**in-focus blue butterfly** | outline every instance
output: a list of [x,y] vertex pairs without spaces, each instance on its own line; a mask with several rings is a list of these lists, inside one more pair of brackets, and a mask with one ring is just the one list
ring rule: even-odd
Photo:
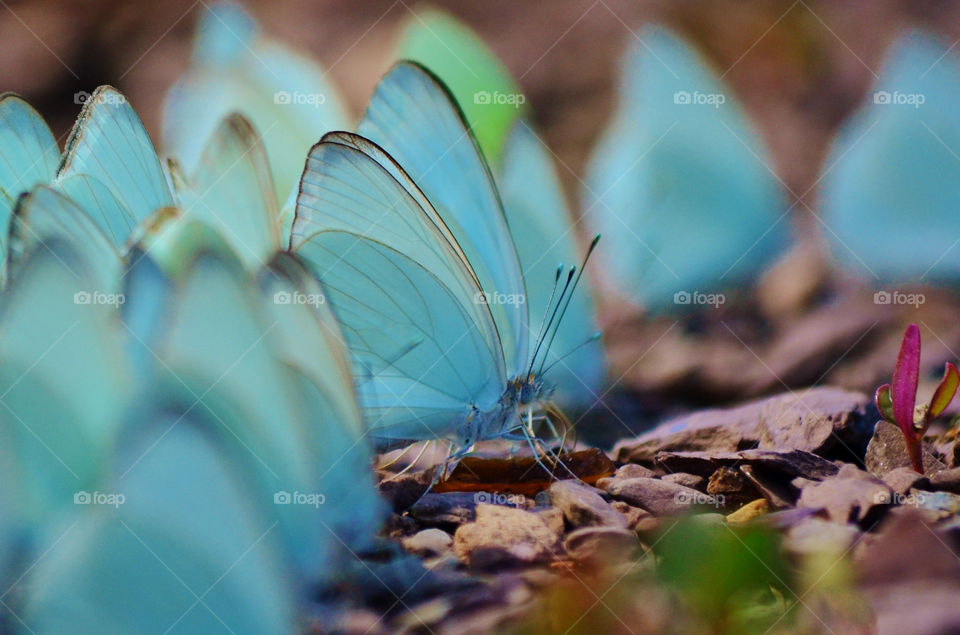
[[960,276],[960,232],[955,219],[960,199],[960,110],[960,61],[947,41],[916,30],[900,37],[888,51],[881,75],[860,111],[843,127],[828,158],[822,177],[825,232],[836,258],[851,271],[886,282],[956,279]]
[[550,377],[542,375],[550,342],[582,270],[555,271],[555,292],[540,331],[530,332],[526,291],[518,257],[494,180],[460,112],[443,85],[426,70],[412,63],[399,63],[381,80],[359,126],[360,135],[340,132],[327,134],[310,152],[300,185],[291,248],[324,283],[350,346],[368,431],[380,443],[443,438],[455,442],[454,457],[460,456],[480,440],[501,437],[533,438],[533,422],[549,409]]
[[592,228],[603,233],[607,242],[601,254],[604,272],[622,296],[654,311],[676,310],[675,294],[710,293],[748,281],[777,255],[790,235],[785,205],[770,160],[735,97],[699,55],[675,35],[660,27],[645,27],[624,60],[619,108],[591,158],[582,201]]

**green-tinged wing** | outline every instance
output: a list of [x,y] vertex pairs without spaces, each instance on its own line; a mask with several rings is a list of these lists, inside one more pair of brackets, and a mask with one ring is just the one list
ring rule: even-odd
[[[359,132],[383,148],[409,175],[433,206],[453,234],[479,278],[482,289],[489,294],[497,293],[516,298],[525,295],[518,259],[492,176],[474,138],[451,96],[438,80],[415,63],[399,63],[380,81],[358,128]],[[495,303],[490,305],[501,339],[508,373],[515,375],[525,370],[528,335],[526,304]]]
[[100,86],[85,102],[68,140],[58,175],[61,179],[74,174],[90,174],[107,186],[135,220],[140,221],[159,208],[172,205],[173,201],[165,176],[153,145],[139,117],[121,93],[109,86]]
[[296,186],[307,152],[328,130],[349,128],[350,123],[338,93],[326,77],[326,73],[313,62],[262,36],[250,16],[236,5],[219,3],[206,8],[201,19],[193,59],[189,69],[172,87],[165,101],[164,116],[164,145],[168,152],[178,157],[190,171],[199,161],[204,144],[223,118],[235,112],[241,113],[249,119],[262,137],[273,173],[277,201],[282,203]]
[[879,80],[861,109],[841,130],[826,161],[823,177],[824,236],[830,241],[833,254],[844,268],[882,283],[957,280],[960,276],[957,254],[960,229],[955,223],[960,195],[960,171],[956,152],[960,149],[960,113],[956,108],[960,95],[960,60],[950,43],[920,30],[901,35],[887,54]]
[[21,197],[10,224],[7,259],[7,273],[12,278],[16,277],[25,260],[35,251],[45,250],[49,241],[64,241],[80,254],[87,267],[89,288],[84,290],[90,293],[113,293],[118,287],[122,264],[117,250],[100,228],[74,201],[50,187],[39,185],[30,193]]
[[0,247],[5,248],[9,219],[19,196],[37,184],[47,183],[54,178],[60,159],[60,153],[57,143],[45,121],[24,99],[12,93],[0,94]]
[[117,462],[116,476],[79,495],[89,497],[89,503],[76,506],[76,517],[51,528],[37,546],[44,554],[25,582],[31,591],[20,614],[30,632],[45,633],[238,633],[296,632],[295,605],[298,588],[283,565],[278,548],[278,528],[270,518],[261,515],[243,476],[243,465],[204,423],[185,413],[140,411]]
[[0,445],[10,449],[20,475],[19,484],[28,494],[24,500],[25,514],[35,520],[55,508],[72,503],[74,492],[89,487],[105,466],[128,395],[129,383],[115,316],[115,304],[123,298],[92,291],[93,283],[84,260],[63,241],[51,240],[44,249],[38,249],[29,257],[3,297],[0,312]]
[[786,208],[770,159],[736,99],[700,56],[680,39],[661,27],[646,27],[625,58],[619,108],[590,160],[582,203],[592,229],[605,236],[597,257],[605,273],[624,296],[654,311],[676,310],[675,297],[681,302],[695,292],[712,293],[749,282],[779,253],[790,237]]
[[[513,127],[506,145],[499,185],[510,230],[514,237],[524,277],[531,328],[535,334],[546,311],[555,282],[555,276],[558,264],[579,265],[584,252],[577,244],[576,231],[563,195],[558,177],[546,148],[524,120]],[[558,327],[557,334],[545,359],[546,381],[556,387],[555,398],[559,403],[576,407],[588,407],[598,400],[604,375],[604,361],[602,344],[593,338],[597,330],[594,319],[592,291],[588,276],[585,272]],[[606,247],[602,240],[598,249]],[[531,349],[536,345],[531,337]]]
[[449,14],[438,9],[418,10],[416,16],[409,19],[399,47],[397,59],[408,59],[424,65],[444,81],[462,108],[487,159],[495,166],[500,164],[505,143],[510,129],[526,109],[526,99],[508,72],[492,52],[472,30]]
[[[203,250],[189,256],[176,301],[156,351],[161,368],[156,371],[157,383],[191,413],[206,417],[246,464],[246,472],[256,484],[258,500],[271,506],[276,492],[325,493],[318,473],[317,458],[311,450],[304,409],[290,371],[281,364],[273,349],[271,332],[280,325],[262,313],[250,279],[238,261],[221,253]],[[324,526],[325,510],[306,505],[279,505],[274,508],[280,534],[293,562],[311,580],[324,576],[324,563],[333,542]]]
[[180,206],[189,219],[197,219],[218,230],[249,270],[255,270],[262,266],[280,246],[278,208],[264,147],[250,123],[244,116],[233,114],[222,122],[206,145],[186,188],[178,179],[174,180]]
[[354,371],[364,412],[365,423],[372,437],[382,439],[429,439],[457,437],[471,403],[484,410],[493,409],[507,382],[495,361],[495,355],[462,302],[440,279],[420,262],[373,239],[353,233],[331,230],[315,234],[296,251],[321,277],[354,358]]
[[126,207],[111,191],[108,187],[95,177],[85,174],[73,174],[54,181],[51,186],[73,200],[90,218],[99,227],[115,248],[121,250],[137,223]]
[[[306,430],[314,466],[324,484],[324,524],[352,551],[369,545],[384,516],[384,503],[377,495],[370,469],[372,458],[354,388],[345,341],[322,288],[295,256],[280,252],[260,275],[261,294],[268,320],[277,323],[270,333],[277,358],[291,371],[302,395],[308,424]],[[352,562],[352,554],[341,550],[341,555]],[[336,570],[337,566],[331,562],[329,569]]]

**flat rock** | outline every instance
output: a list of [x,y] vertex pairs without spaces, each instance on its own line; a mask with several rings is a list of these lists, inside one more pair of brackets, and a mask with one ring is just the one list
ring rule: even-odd
[[749,464],[743,464],[737,467],[743,475],[751,484],[756,491],[765,498],[773,509],[786,509],[792,507],[797,497],[792,488],[787,485],[782,478],[778,478],[776,473],[770,474],[763,467]]
[[488,504],[499,505],[521,509],[531,509],[534,505],[533,501],[521,495],[507,495],[484,492],[446,492],[440,493],[432,492],[425,495],[411,507],[409,512],[412,517],[423,526],[450,525],[457,525],[474,520],[477,504]]
[[[864,462],[867,470],[872,473],[881,477],[891,470],[903,467],[911,467],[904,437],[898,427],[884,420],[879,420],[876,424],[873,434],[868,444]],[[923,464],[926,475],[946,468],[924,443],[923,454]]]
[[774,450],[795,449],[810,452],[822,452],[830,449],[839,442],[852,439],[865,432],[863,424],[872,407],[869,397],[863,394],[830,387],[819,387],[803,391],[783,394],[730,409],[705,410],[666,422],[635,439],[621,441],[614,450],[619,460],[626,462],[650,463],[659,451],[678,452],[698,451],[731,452],[750,446]]
[[488,569],[501,566],[524,565],[546,562],[557,556],[561,551],[561,541],[564,524],[563,515],[557,508],[535,512],[495,505],[479,504],[476,508],[476,521],[459,526],[454,536],[454,553],[473,568]]
[[774,450],[753,449],[737,452],[661,452],[656,457],[656,463],[671,471],[684,471],[709,477],[721,466],[731,466],[743,464],[762,467],[769,474],[777,473],[787,477],[801,477],[813,480],[820,480],[836,474],[840,468],[834,463],[811,453],[799,450],[779,451]]
[[784,546],[787,550],[797,554],[815,554],[825,552],[838,555],[846,553],[861,536],[861,532],[855,525],[848,523],[842,524],[811,517],[807,517],[790,527],[785,533]]
[[863,521],[874,512],[890,502],[892,491],[884,482],[872,475],[847,463],[836,476],[804,487],[797,503],[798,507],[812,509],[823,509],[830,520],[840,523],[846,523],[850,521]]
[[612,496],[630,504],[644,509],[658,516],[679,515],[690,511],[694,506],[706,504],[709,496],[690,488],[658,479],[642,478],[615,479],[608,490]]
[[612,508],[625,517],[629,528],[634,531],[640,533],[656,530],[660,523],[647,511],[638,507],[633,506],[623,501],[613,501],[611,504]]
[[565,480],[552,483],[548,491],[550,502],[554,507],[560,510],[569,525],[575,528],[590,526],[609,526],[625,529],[628,525],[627,519],[623,515],[612,508],[597,492],[594,488],[574,480]]
[[640,548],[640,544],[635,533],[627,529],[615,527],[584,527],[569,533],[564,540],[564,547],[568,555],[574,559],[581,562],[591,560],[602,562],[618,561],[630,557],[632,552]]
[[694,489],[703,491],[706,481],[704,477],[682,472],[676,472],[661,476],[661,480],[677,484]]
[[642,477],[653,478],[659,475],[656,471],[635,463],[626,463],[617,469],[614,475],[615,478],[622,478],[620,479]]
[[905,466],[890,470],[882,476],[882,480],[898,495],[906,495],[913,488],[929,484],[928,479],[914,470],[910,467]]
[[402,540],[401,543],[408,552],[424,557],[439,556],[446,554],[451,550],[453,538],[446,532],[440,529],[434,528],[428,528]]
[[934,473],[929,476],[930,489],[955,493],[960,493],[960,468],[949,468]]

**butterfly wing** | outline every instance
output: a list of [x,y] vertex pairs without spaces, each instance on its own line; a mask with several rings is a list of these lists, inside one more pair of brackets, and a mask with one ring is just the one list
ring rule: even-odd
[[[823,177],[824,232],[837,259],[848,269],[888,282],[941,278],[956,279],[960,273],[954,253],[959,235],[953,219],[960,194],[955,149],[960,147],[960,120],[955,105],[960,97],[960,61],[947,42],[919,31],[903,35],[888,52],[881,76],[866,105],[843,128],[831,150]],[[897,248],[881,248],[894,240]]]
[[349,145],[328,141],[319,144],[310,152],[301,185],[291,247],[323,283],[350,345],[366,423],[374,437],[408,439],[446,437],[456,431],[458,422],[470,403],[494,404],[505,387],[506,374],[497,333],[487,305],[476,300],[479,289],[476,278],[442,221],[399,167],[392,164],[389,170],[357,148],[364,143],[357,138]]
[[[421,67],[412,63],[399,63],[379,83],[358,127],[360,134],[382,147],[406,172],[423,193],[449,228],[476,273],[483,291],[518,298],[525,295],[519,264],[492,175],[458,107],[441,83]],[[508,372],[516,376],[525,370],[528,335],[526,304],[492,303],[490,307],[501,339]]]
[[470,28],[447,13],[434,9],[419,10],[409,21],[402,36],[397,58],[415,61],[430,69],[447,85],[470,123],[481,149],[492,166],[499,166],[507,137],[514,124],[524,112],[526,100],[509,73],[485,44]]
[[124,204],[98,178],[85,174],[72,174],[54,181],[51,186],[74,201],[102,231],[116,249],[121,249],[135,226],[136,222]]
[[651,309],[661,311],[673,306],[675,292],[712,292],[750,278],[776,255],[789,238],[789,226],[783,215],[786,210],[771,163],[736,100],[695,51],[662,27],[647,27],[625,59],[620,107],[590,160],[583,203],[592,228],[604,235],[604,245],[597,256],[621,293]]
[[[511,233],[520,239],[515,242],[522,269],[531,319],[541,319],[547,309],[558,263],[569,265],[578,263],[582,257],[576,239],[575,229],[555,170],[544,146],[526,122],[522,120],[514,126],[506,143],[499,185]],[[546,380],[556,387],[555,399],[562,404],[581,407],[590,405],[597,400],[604,374],[603,350],[600,342],[591,340],[597,330],[593,316],[592,291],[586,275],[581,281],[557,330],[556,338],[545,359],[545,366],[551,368]]]
[[121,272],[121,261],[117,250],[100,228],[74,201],[50,187],[39,185],[30,193],[21,197],[11,222],[8,242],[7,271],[11,277],[16,277],[21,266],[32,252],[46,249],[48,241],[57,240],[69,243],[72,248],[80,253],[88,268],[90,288],[82,290],[91,293],[111,293],[117,289]]
[[243,466],[204,421],[186,414],[140,409],[136,424],[127,429],[114,476],[104,481],[92,495],[123,496],[122,503],[76,505],[77,514],[60,525],[52,525],[39,542],[43,554],[28,579],[31,592],[21,617],[33,632],[132,633],[158,629],[173,633],[211,633],[225,630],[236,633],[295,632],[295,587],[279,556],[277,527],[269,517],[258,513],[255,495],[244,483]]
[[125,207],[135,220],[140,221],[158,208],[174,205],[165,176],[153,145],[139,117],[121,93],[109,86],[100,86],[85,102],[68,140],[58,177],[65,178],[74,174],[87,174],[101,181]]
[[92,281],[87,263],[71,244],[53,238],[30,255],[4,295],[0,323],[0,431],[2,447],[12,448],[21,487],[26,489],[24,514],[34,519],[72,502],[73,492],[91,485],[101,472],[127,401],[129,384],[114,316],[114,307],[91,298]]
[[203,145],[212,134],[222,119],[235,112],[243,113],[261,135],[273,173],[276,201],[283,202],[295,187],[303,166],[303,160],[310,148],[328,130],[347,128],[349,121],[338,94],[322,69],[309,60],[261,36],[251,17],[234,4],[215,4],[206,8],[201,19],[191,68],[170,89],[164,105],[164,146],[191,170],[202,155]]
[[[380,526],[385,512],[384,503],[377,495],[370,469],[371,457],[353,383],[345,341],[321,287],[294,255],[279,253],[259,275],[262,302],[268,319],[276,322],[277,326],[271,330],[275,354],[291,373],[300,390],[308,422],[307,433],[313,464],[324,485],[324,525],[353,551],[369,547],[375,528]],[[338,569],[338,565],[327,563],[330,570]],[[350,562],[353,554],[341,553]],[[371,528],[365,531],[357,531],[358,527]]]
[[234,114],[222,121],[207,144],[187,185],[174,179],[180,206],[188,218],[200,220],[219,231],[239,256],[249,270],[255,270],[263,265],[280,245],[278,210],[265,150],[251,124],[243,116]]
[[23,98],[11,93],[0,94],[0,247],[6,248],[7,228],[10,217],[20,194],[29,191],[34,185],[48,182],[54,178],[60,159],[60,153],[57,143],[43,118]]

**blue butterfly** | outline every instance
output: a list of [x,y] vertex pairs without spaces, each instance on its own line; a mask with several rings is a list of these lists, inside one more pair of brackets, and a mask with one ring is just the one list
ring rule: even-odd
[[653,311],[677,310],[676,303],[694,292],[711,293],[749,281],[778,254],[788,241],[789,227],[784,200],[768,157],[735,97],[695,51],[664,28],[646,26],[624,60],[619,108],[591,158],[582,203],[591,228],[603,233],[608,241],[601,253],[603,270],[621,295]]
[[960,273],[956,256],[960,234],[954,219],[960,198],[960,173],[957,154],[960,149],[960,115],[956,106],[960,97],[960,60],[946,41],[916,30],[900,37],[888,51],[881,75],[858,113],[844,126],[829,155],[822,177],[825,232],[835,256],[848,270],[886,282],[949,279],[956,279]]
[[456,445],[451,458],[462,456],[479,440],[501,437],[534,440],[533,424],[547,411],[552,417],[550,377],[542,375],[550,341],[583,269],[556,270],[550,308],[539,332],[530,332],[526,291],[518,257],[494,180],[463,117],[443,85],[421,66],[400,62],[380,81],[356,133],[330,133],[310,151],[300,187],[290,247],[324,283],[351,350],[369,435],[383,445],[412,440],[449,439]]

